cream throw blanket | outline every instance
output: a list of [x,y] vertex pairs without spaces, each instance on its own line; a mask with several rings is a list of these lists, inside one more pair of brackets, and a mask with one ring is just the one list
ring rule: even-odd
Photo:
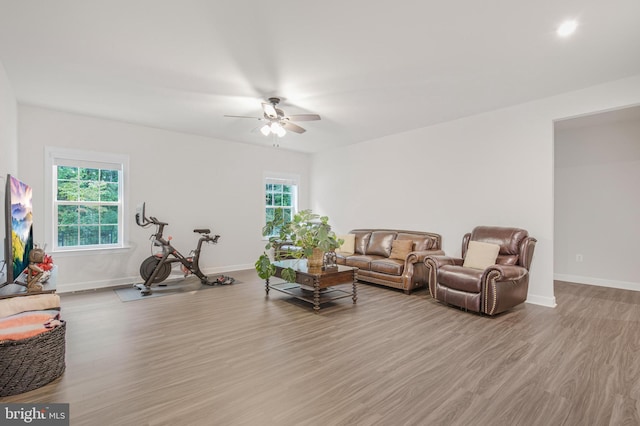
[[6,317],[12,315],[23,312],[32,311],[53,309],[60,308],[60,297],[56,294],[40,294],[37,295],[14,297],[4,299],[0,299],[0,318]]

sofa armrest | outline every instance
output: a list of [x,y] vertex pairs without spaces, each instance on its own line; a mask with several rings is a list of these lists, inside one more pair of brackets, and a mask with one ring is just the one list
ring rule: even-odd
[[409,253],[405,259],[404,263],[402,289],[408,294],[414,289],[427,285],[428,281],[427,272],[424,262],[425,258],[430,255],[440,255],[445,253],[441,250],[425,250],[423,251],[414,251]]
[[298,253],[301,249],[300,247],[296,246],[290,241],[279,241],[272,243],[274,260],[278,261],[281,260],[291,259],[298,258]]
[[427,270],[427,282],[430,293],[432,297],[435,297],[437,284],[437,270],[441,267],[447,265],[453,265],[462,266],[464,259],[441,255],[433,255],[424,257],[424,263]]
[[425,250],[423,251],[418,251],[410,252],[407,256],[406,260],[406,264],[413,263],[420,263],[424,262],[425,258],[428,256],[435,256],[444,255],[444,251],[440,250]]
[[449,257],[451,256],[438,255],[433,256],[428,256],[424,258],[424,263],[429,267],[433,267],[438,268],[446,265],[463,266],[463,259],[459,258]]
[[484,271],[484,276],[493,275],[496,282],[507,281],[519,281],[528,274],[528,270],[524,267],[513,265],[500,265],[496,264],[489,267]]
[[492,265],[485,270],[482,277],[482,311],[489,315],[493,315],[498,314],[526,301],[527,297],[528,289],[529,274],[527,269],[523,267],[514,265]]

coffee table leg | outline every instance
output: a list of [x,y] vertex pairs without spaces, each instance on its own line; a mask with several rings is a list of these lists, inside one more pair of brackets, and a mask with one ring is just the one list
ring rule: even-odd
[[265,291],[267,296],[268,296],[270,288],[269,287],[269,279],[268,277],[265,281]]
[[352,298],[354,305],[357,301],[357,294],[356,281],[358,280],[354,280],[352,284],[353,293],[352,294]]
[[320,293],[319,284],[316,280],[316,282],[314,282],[314,311],[317,312],[320,310]]

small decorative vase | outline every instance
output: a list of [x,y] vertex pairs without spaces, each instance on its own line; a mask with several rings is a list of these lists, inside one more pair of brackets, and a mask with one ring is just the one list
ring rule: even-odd
[[307,266],[310,268],[321,268],[323,265],[324,256],[324,252],[320,249],[318,248],[314,248],[313,251],[312,255],[307,259]]

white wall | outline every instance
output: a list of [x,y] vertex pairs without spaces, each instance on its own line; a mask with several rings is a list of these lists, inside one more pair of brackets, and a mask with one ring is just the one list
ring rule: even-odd
[[[3,181],[8,173],[13,174],[17,174],[17,168],[18,164],[17,157],[17,104],[13,89],[5,71],[4,67],[0,61],[0,147],[1,151],[0,160],[0,175]],[[4,185],[2,185],[2,192],[4,192]]]
[[207,274],[251,268],[264,246],[261,235],[263,219],[263,173],[267,171],[295,174],[301,177],[300,204],[303,208],[308,206],[310,159],[308,155],[277,149],[236,143],[61,112],[36,107],[20,105],[18,124],[20,139],[18,156],[21,179],[33,187],[34,199],[34,237],[36,243],[45,243],[44,221],[44,147],[49,146],[129,155],[129,249],[104,254],[54,253],[54,261],[59,267],[58,286],[61,291],[95,288],[141,281],[137,272],[141,261],[151,254],[149,238],[154,228],[143,229],[134,224],[135,205],[145,200],[147,204],[147,212],[170,224],[165,235],[172,235],[176,247],[185,254],[196,246],[197,236],[191,231],[197,227],[209,227],[221,236],[218,246],[205,245],[200,263]]
[[442,234],[444,250],[447,254],[459,256],[462,236],[476,225],[518,226],[527,229],[538,241],[533,260],[528,302],[555,307],[553,284],[553,172],[553,120],[632,104],[640,102],[640,75],[634,77],[520,105],[375,140],[314,155],[311,178],[314,210],[329,215],[337,232],[344,232],[357,227],[385,227],[432,231]]
[[[8,79],[4,67],[0,61],[0,205],[4,206],[6,177],[7,174],[16,175],[18,170],[17,147],[17,104],[11,83]],[[0,259],[4,259],[4,246],[3,239],[5,238],[4,223],[4,207],[0,208]],[[0,276],[0,283],[5,282],[5,276],[3,272]]]
[[[262,218],[262,177],[265,170],[301,175],[301,205],[330,216],[336,231],[343,232],[356,227],[392,227],[439,232],[443,235],[444,250],[449,254],[459,255],[462,235],[478,224],[509,225],[526,228],[538,241],[531,274],[529,302],[554,307],[553,280],[553,199],[553,120],[621,107],[640,103],[640,75],[586,89],[318,154],[311,160],[305,155],[268,148],[256,147],[26,106],[18,109],[20,143],[18,152],[20,176],[34,187],[34,194],[44,191],[43,157],[44,145],[130,154],[130,213],[138,201],[146,200],[151,213],[171,223],[169,229],[179,249],[188,250],[197,240],[190,230],[197,226],[210,226],[223,236],[218,247],[207,247],[202,264],[211,272],[250,267],[264,245],[259,235]],[[148,231],[135,226],[129,216],[131,250],[107,256],[87,255],[56,255],[55,260],[60,267],[61,290],[87,288],[125,283],[137,278],[138,264],[149,253]],[[34,200],[36,221],[35,242],[42,242],[43,232],[36,222],[44,210],[43,199],[35,195]],[[155,160],[180,180],[173,184],[152,164]],[[304,198],[310,188],[313,199]]]
[[[555,221],[554,260],[556,279],[598,285],[640,290],[640,270],[637,265],[640,224],[638,217],[640,210],[640,194],[638,187],[640,180],[640,119],[555,131]],[[576,260],[576,255],[582,255],[582,261]]]

